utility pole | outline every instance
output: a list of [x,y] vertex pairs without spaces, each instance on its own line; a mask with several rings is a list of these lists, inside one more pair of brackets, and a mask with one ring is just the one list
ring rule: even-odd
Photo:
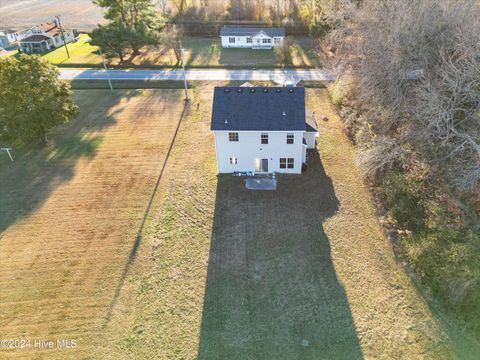
[[187,89],[188,89],[186,77],[185,67],[184,58],[184,50],[185,50],[182,45],[181,40],[180,41],[181,60],[182,64],[184,81],[185,93],[185,101],[187,101],[189,100],[188,95]]
[[100,46],[99,49],[99,51],[101,56],[104,68],[106,72],[107,78],[109,85],[111,91],[113,91],[113,87],[111,81],[108,70],[103,53],[101,50]]
[[0,148],[1,151],[6,151],[11,161],[13,162],[14,160],[11,154],[12,148]]
[[63,28],[62,28],[60,19],[61,15],[59,14],[58,13],[55,17],[57,21],[57,24],[60,29],[61,34],[64,44],[68,59],[70,59],[70,56],[67,45],[64,33]]

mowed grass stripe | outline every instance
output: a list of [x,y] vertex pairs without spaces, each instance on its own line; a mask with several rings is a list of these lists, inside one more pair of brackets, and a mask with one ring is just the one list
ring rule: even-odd
[[[58,145],[36,155],[27,155],[11,166],[0,169],[2,188],[7,190],[0,195],[1,214],[0,267],[2,271],[0,279],[0,331],[2,337],[13,338],[25,337],[46,338],[67,333],[82,340],[74,355],[80,357],[91,349],[92,344],[98,344],[104,316],[123,268],[128,259],[138,226],[144,215],[145,209],[183,109],[183,99],[179,90],[157,91],[78,91],[74,94],[81,111],[80,116],[68,125],[58,128],[51,139]],[[13,352],[12,357],[23,357],[25,353]]]
[[307,90],[308,109],[327,116],[331,120],[320,123],[319,154],[313,158],[306,173],[299,176],[279,176],[277,192],[250,192],[245,190],[242,178],[216,175],[214,142],[208,128],[211,111],[212,89],[206,86],[195,91],[194,103],[199,102],[199,109],[188,116],[180,132],[156,200],[155,210],[148,224],[149,232],[126,281],[106,335],[113,341],[101,356],[107,359],[281,359],[452,358],[447,338],[438,322],[394,258],[391,248],[379,225],[371,197],[363,183],[361,173],[355,165],[355,150],[343,131],[340,119],[325,90]]

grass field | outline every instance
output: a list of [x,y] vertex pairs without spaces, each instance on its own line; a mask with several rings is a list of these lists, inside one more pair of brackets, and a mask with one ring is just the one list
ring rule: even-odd
[[[217,38],[199,38],[187,37],[182,41],[185,48],[185,62],[188,67],[260,67],[281,66],[273,50],[229,49],[222,49],[220,42]],[[89,36],[81,33],[79,42],[67,45],[72,58],[68,58],[64,47],[53,50],[43,56],[46,60],[58,65],[64,65],[101,66],[101,60],[97,47],[88,44]],[[147,47],[141,50],[140,54],[134,57],[127,55],[124,66],[178,66],[173,50],[161,47]],[[315,40],[308,38],[294,38],[290,47],[291,66],[300,67],[317,67],[321,66],[319,58],[314,48]],[[119,66],[118,59],[111,59],[110,66]]]
[[69,60],[64,46],[56,49],[44,55],[43,54],[43,58],[52,63],[57,65],[66,63],[69,64],[101,64],[101,58],[98,52],[98,47],[90,45],[89,41],[90,39],[88,35],[84,34],[80,34],[78,42],[67,44],[69,52],[71,58]]
[[[300,176],[280,176],[277,192],[246,192],[241,179],[215,175],[214,145],[209,129],[212,94],[211,84],[192,89],[192,102],[185,109],[181,90],[76,91],[75,97],[81,108],[80,118],[56,130],[50,148],[37,154],[20,154],[14,164],[0,157],[0,269],[0,332],[3,338],[77,338],[77,350],[19,351],[4,352],[11,357],[138,359],[263,359],[456,358],[457,341],[431,311],[396,261],[378,222],[372,202],[354,162],[354,149],[344,134],[338,117],[324,89],[307,89],[309,108],[330,118],[320,125],[321,139],[307,172]],[[178,134],[175,127],[182,116]]]
[[[71,123],[58,129],[52,137],[53,145],[37,154],[15,154],[16,160],[13,164],[7,161],[6,154],[0,154],[0,261],[0,333],[2,339],[32,338],[55,339],[77,339],[79,347],[74,353],[53,351],[41,353],[44,357],[77,358],[93,354],[106,344],[102,335],[106,315],[117,284],[128,259],[159,171],[164,160],[183,109],[182,92],[177,90],[164,90],[160,92],[130,90],[111,93],[106,91],[77,91],[74,98],[81,108],[81,116]],[[16,351],[6,356],[22,358],[26,356],[25,351]]]
[[371,200],[354,165],[353,148],[342,131],[339,120],[324,90],[309,90],[310,109],[329,116],[330,121],[321,127],[320,158],[315,155],[308,172],[300,177],[281,177],[277,193],[249,193],[244,190],[241,179],[215,175],[215,155],[209,129],[211,91],[195,89],[195,102],[200,102],[199,109],[191,112],[182,126],[155,203],[144,244],[125,284],[110,323],[108,335],[115,345],[105,354],[106,358],[138,359],[147,358],[176,359],[234,359],[238,358],[261,359],[376,358],[450,358],[449,340],[403,271],[395,262],[392,251],[379,226]]

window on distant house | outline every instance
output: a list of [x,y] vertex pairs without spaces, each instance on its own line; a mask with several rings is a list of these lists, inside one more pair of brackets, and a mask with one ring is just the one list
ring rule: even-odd
[[263,38],[263,40],[262,40],[264,44],[268,44],[271,43],[271,39],[267,38]]
[[237,158],[235,157],[230,157],[230,164],[237,164]]
[[280,164],[279,164],[281,169],[285,169],[286,168],[287,160],[286,158],[280,158]]
[[287,140],[286,138],[287,144],[294,144],[294,134],[289,134],[291,133],[287,134]]
[[247,37],[246,40],[247,43],[252,43],[253,42],[251,37]]
[[235,37],[229,37],[229,43],[235,43]]
[[239,140],[239,136],[237,132],[230,132],[229,135],[229,141],[232,142],[238,142]]
[[274,42],[275,44],[279,44],[281,42],[280,38],[274,38]]
[[268,133],[262,133],[261,136],[261,144],[268,144]]
[[287,168],[292,169],[294,168],[294,158],[288,158],[287,161]]

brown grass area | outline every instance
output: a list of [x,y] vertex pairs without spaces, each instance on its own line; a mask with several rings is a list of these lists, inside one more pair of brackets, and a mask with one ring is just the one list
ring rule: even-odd
[[9,357],[72,357],[79,358],[97,353],[107,340],[102,337],[107,315],[125,266],[131,261],[132,245],[146,209],[155,182],[183,108],[182,96],[180,90],[146,91],[76,91],[75,98],[81,109],[81,116],[68,125],[58,129],[54,139],[57,144],[36,155],[28,154],[11,164],[2,163],[1,173],[0,218],[0,270],[0,333],[2,339],[60,339],[65,338],[78,340],[78,349],[69,351],[19,351],[7,352]]
[[103,354],[106,358],[213,359],[247,358],[251,359],[386,358],[452,358],[448,337],[400,266],[395,261],[392,250],[379,225],[371,198],[354,163],[354,149],[342,130],[340,120],[325,90],[308,90],[309,108],[329,117],[329,122],[320,124],[319,157],[314,155],[308,171],[301,176],[280,177],[278,192],[246,192],[240,179],[227,176],[216,177],[213,139],[209,131],[211,104],[211,87],[196,88],[194,102],[200,102],[200,109],[190,112],[182,126],[155,201],[144,242],[124,287],[108,328],[111,347]]
[[25,155],[12,164],[0,161],[0,269],[0,333],[2,338],[77,338],[77,350],[15,351],[0,353],[15,358],[198,359],[320,359],[384,358],[388,359],[451,358],[450,339],[395,259],[376,217],[372,201],[354,161],[354,149],[343,132],[340,120],[324,89],[307,89],[309,109],[328,116],[330,121],[321,123],[318,153],[313,153],[308,171],[300,176],[280,176],[277,192],[247,192],[240,178],[215,175],[215,156],[210,124],[212,85],[203,85],[191,90],[192,101],[181,124],[163,174],[161,170],[183,108],[182,90],[78,91],[75,95],[83,114],[69,125],[59,128],[53,138],[56,145],[36,155]]

